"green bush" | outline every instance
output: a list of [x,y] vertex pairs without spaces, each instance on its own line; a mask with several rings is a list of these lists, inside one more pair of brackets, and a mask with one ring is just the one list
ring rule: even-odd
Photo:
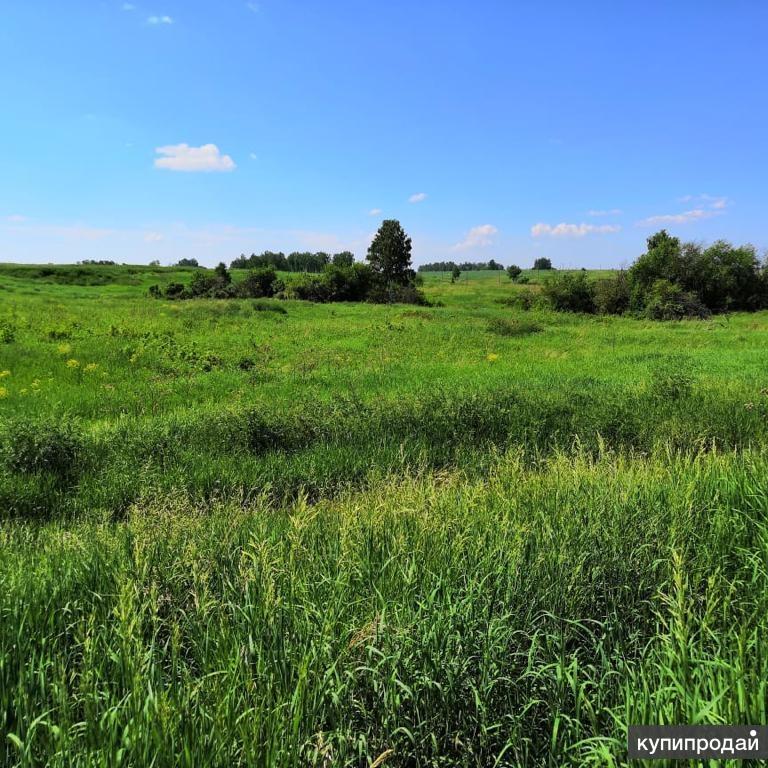
[[274,268],[270,267],[262,267],[250,271],[245,279],[236,286],[236,295],[245,298],[268,298],[274,296],[278,291],[284,287],[278,277]]
[[712,314],[695,292],[685,291],[678,285],[665,280],[656,280],[646,295],[645,302],[644,315],[650,319],[657,320],[705,319]]
[[597,280],[593,287],[593,297],[596,312],[600,314],[623,314],[628,310],[630,302],[630,289],[625,271],[621,271],[614,277]]
[[570,273],[557,274],[543,284],[542,293],[549,301],[555,310],[562,311],[585,313],[594,313],[596,309],[594,295],[594,286],[589,282],[585,273],[581,272],[576,274]]

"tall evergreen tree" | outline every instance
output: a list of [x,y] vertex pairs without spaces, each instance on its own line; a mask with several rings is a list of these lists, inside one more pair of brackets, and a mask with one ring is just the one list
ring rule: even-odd
[[394,286],[406,286],[413,283],[415,274],[411,267],[411,239],[406,234],[398,220],[390,219],[383,221],[367,252],[367,258],[376,277],[388,288]]

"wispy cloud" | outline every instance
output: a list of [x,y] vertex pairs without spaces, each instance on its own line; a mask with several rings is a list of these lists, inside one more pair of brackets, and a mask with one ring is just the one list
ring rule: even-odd
[[156,168],[174,171],[191,172],[223,172],[232,171],[236,166],[230,155],[222,155],[215,144],[206,144],[199,147],[192,147],[185,143],[176,145],[169,145],[156,148],[156,153],[162,156],[155,159],[154,164]]
[[5,219],[8,223],[17,224],[23,223],[27,221],[28,217],[18,213],[16,214],[12,214],[5,217]]
[[252,160],[258,160],[258,156],[256,153],[252,152],[250,153],[249,154],[249,158]]
[[714,196],[707,194],[700,194],[698,195],[687,195],[679,198],[679,202],[684,203],[692,203],[697,204],[701,207],[706,207],[715,210],[723,210],[733,203],[727,196]]
[[152,15],[147,18],[147,23],[150,25],[170,25],[174,23],[173,18],[167,15]]
[[688,195],[678,198],[678,202],[691,204],[697,206],[685,211],[651,216],[636,222],[636,226],[654,226],[668,224],[684,224],[709,219],[723,214],[728,207],[732,205],[732,201],[727,196],[715,196],[707,194],[699,194],[697,195]]
[[655,226],[661,224],[684,224],[714,217],[721,214],[723,210],[715,209],[706,210],[699,208],[679,213],[656,215],[648,217],[637,222],[635,226]]
[[549,236],[556,237],[581,237],[591,234],[601,234],[614,233],[621,230],[621,226],[617,225],[596,225],[585,223],[576,224],[563,222],[555,225],[540,222],[534,225],[531,229],[531,235],[534,237]]
[[427,197],[427,193],[422,192],[411,195],[408,199],[408,203],[418,203],[424,201]]
[[615,208],[613,209],[607,209],[603,210],[597,209],[591,209],[586,213],[589,217],[620,216],[623,212],[621,209]]
[[149,231],[144,234],[144,242],[149,243],[154,243],[163,241],[165,239],[163,234],[159,232],[153,231]]
[[124,2],[122,6],[122,10],[128,12],[135,10],[136,6],[133,4],[128,2]]
[[485,224],[471,228],[463,240],[453,246],[453,250],[466,250],[488,246],[492,244],[493,240],[493,235],[497,234],[498,228],[491,224]]
[[376,216],[381,215],[382,211],[382,209],[378,208],[372,208],[368,213],[369,216]]
[[246,3],[246,8],[252,12],[254,13],[258,13],[260,9],[260,3],[251,1]]

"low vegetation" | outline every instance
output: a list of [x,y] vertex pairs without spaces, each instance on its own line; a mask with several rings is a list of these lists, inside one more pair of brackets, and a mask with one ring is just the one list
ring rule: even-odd
[[[638,308],[634,274],[524,270],[511,281],[498,270],[423,273],[424,307],[399,305],[398,291],[417,288],[410,266],[392,257],[406,241],[392,226],[364,265],[332,264],[306,276],[259,265],[249,269],[91,265],[53,268],[0,266],[0,764],[12,766],[130,765],[183,766],[617,766],[626,764],[626,725],[637,722],[766,723],[768,580],[768,350],[768,313],[712,304],[704,319],[656,322],[648,308],[656,280]],[[351,279],[376,273],[383,304],[339,299]],[[173,284],[202,291],[184,301],[151,300],[150,285],[164,296]],[[69,278],[83,268],[100,276],[95,285]],[[613,310],[584,309],[585,295]],[[695,291],[679,274],[670,283]]]

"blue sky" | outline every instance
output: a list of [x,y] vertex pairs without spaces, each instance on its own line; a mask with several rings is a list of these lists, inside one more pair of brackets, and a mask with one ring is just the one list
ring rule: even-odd
[[382,218],[399,218],[414,241],[414,261],[495,259],[527,266],[538,256],[549,256],[557,266],[621,266],[642,252],[646,236],[662,226],[686,239],[710,241],[719,237],[767,248],[768,108],[768,2],[516,2],[410,1],[170,0],[96,1],[10,0],[1,6],[0,63],[2,174],[0,178],[0,261],[67,262],[93,257],[140,263],[192,256],[207,264],[260,250],[353,250],[360,259]]

